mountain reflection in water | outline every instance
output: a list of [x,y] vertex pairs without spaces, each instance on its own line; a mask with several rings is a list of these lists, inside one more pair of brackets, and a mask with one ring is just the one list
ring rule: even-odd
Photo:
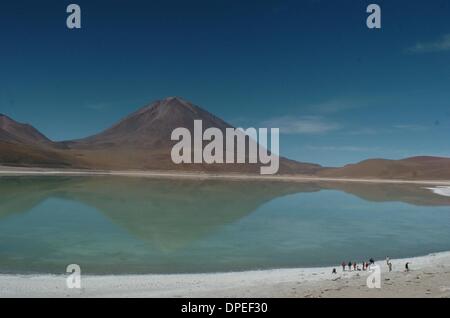
[[[363,216],[369,222],[381,222],[373,212],[379,210],[379,216],[398,218],[398,235],[410,235],[424,226],[416,218],[442,218],[429,221],[433,227],[435,239],[422,246],[422,242],[417,243],[417,249],[400,241],[396,249],[388,249],[391,257],[405,253],[420,253],[450,247],[450,238],[446,235],[439,236],[441,227],[448,224],[450,198],[437,195],[419,185],[329,182],[288,182],[185,180],[120,177],[1,177],[0,185],[0,272],[63,272],[66,264],[79,263],[86,272],[99,273],[195,272],[239,270],[280,267],[323,265],[343,261],[339,257],[363,257],[362,250],[372,247],[359,238],[366,236],[379,239],[377,230],[363,224],[352,224]],[[351,240],[347,233],[354,233],[356,241],[354,251],[337,250],[326,251],[326,242],[344,243]],[[403,224],[408,218],[401,214],[403,210],[411,210],[411,224]],[[371,257],[386,250],[380,247],[372,252]],[[411,232],[405,231],[404,226],[409,227]],[[314,229],[315,233],[304,233]],[[430,212],[437,210],[439,215]]]

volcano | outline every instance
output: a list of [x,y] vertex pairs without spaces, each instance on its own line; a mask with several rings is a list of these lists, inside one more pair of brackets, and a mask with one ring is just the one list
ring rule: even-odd
[[[233,128],[231,125],[200,107],[189,102],[180,97],[169,97],[154,102],[125,117],[111,127],[100,133],[86,138],[64,142],[63,144],[77,161],[78,165],[83,168],[106,169],[116,170],[114,169],[163,170],[202,171],[213,172],[237,172],[256,173],[259,169],[259,164],[173,164],[170,154],[171,150],[176,142],[171,140],[172,131],[179,127],[187,128],[192,134],[194,129],[194,120],[202,120],[204,130],[213,127],[220,129],[223,133],[228,128]],[[313,173],[320,169],[319,165],[299,163],[285,159],[280,159],[280,171],[287,173]]]
[[[259,164],[177,164],[173,164],[170,155],[170,151],[176,142],[171,140],[172,131],[179,127],[187,128],[192,134],[194,130],[194,120],[202,120],[203,129],[215,127],[225,134],[226,128],[233,128],[231,125],[200,107],[189,102],[179,97],[171,97],[151,103],[128,116],[101,133],[82,139],[70,141],[64,143],[76,157],[82,159],[84,165],[91,168],[161,170],[172,170],[234,172],[241,172],[256,173],[259,168]],[[287,173],[313,173],[321,167],[319,165],[300,163],[280,157],[280,171]]]
[[147,150],[166,149],[172,147],[171,134],[174,129],[180,127],[188,128],[192,133],[193,129],[194,120],[202,120],[204,128],[215,127],[223,131],[227,128],[233,127],[205,110],[179,97],[170,97],[163,100],[156,101],[149,105],[142,108],[126,117],[108,129],[98,134],[83,139],[72,141],[67,143],[71,148],[78,149],[99,149],[122,148],[143,149]]

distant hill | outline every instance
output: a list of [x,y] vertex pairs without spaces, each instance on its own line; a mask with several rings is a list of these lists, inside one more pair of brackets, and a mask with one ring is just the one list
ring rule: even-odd
[[54,144],[48,138],[32,126],[28,124],[23,124],[15,121],[9,117],[3,114],[0,114],[0,141],[14,143],[30,145],[44,145],[48,146]]
[[327,177],[368,178],[393,179],[413,179],[424,180],[426,179],[437,180],[441,179],[450,180],[450,158],[445,158],[426,156],[421,156],[397,160],[375,159],[366,160],[356,164],[350,164],[340,168],[331,168],[322,170],[317,173],[318,176]]
[[0,164],[19,166],[63,167],[71,166],[70,156],[60,152],[61,145],[53,142],[35,128],[30,125],[17,122],[5,115],[0,114]]

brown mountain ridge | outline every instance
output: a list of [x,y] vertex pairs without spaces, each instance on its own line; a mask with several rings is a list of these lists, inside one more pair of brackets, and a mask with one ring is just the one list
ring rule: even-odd
[[[170,139],[173,130],[178,127],[185,127],[192,132],[194,119],[202,119],[203,129],[214,127],[218,128],[223,132],[232,126],[209,112],[179,97],[170,97],[152,103],[134,112],[103,132],[82,139],[60,142],[54,142],[30,125],[19,123],[7,116],[0,114],[0,165],[35,167],[43,167],[114,170],[175,170],[232,173],[259,173],[259,164],[173,164],[169,153],[175,142]],[[371,159],[339,168],[326,168],[316,164],[298,162],[281,157],[279,174],[295,174],[325,177],[352,178],[417,179],[450,180],[450,159],[434,157],[416,157],[400,160]]]

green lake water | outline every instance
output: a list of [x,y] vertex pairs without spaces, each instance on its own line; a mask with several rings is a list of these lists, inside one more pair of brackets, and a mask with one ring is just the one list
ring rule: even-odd
[[80,264],[83,273],[101,274],[221,272],[264,269],[339,265],[343,260],[360,262],[369,259],[409,257],[450,250],[450,197],[440,196],[419,185],[308,182],[308,183],[213,181],[197,181],[118,177],[0,177],[0,273],[64,273],[67,264]]

